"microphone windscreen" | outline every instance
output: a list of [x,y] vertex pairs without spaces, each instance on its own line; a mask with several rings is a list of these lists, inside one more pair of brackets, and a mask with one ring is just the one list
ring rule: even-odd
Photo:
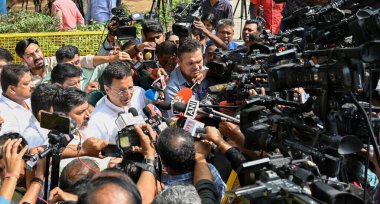
[[156,106],[152,104],[148,104],[146,107],[147,109],[148,107],[153,117],[157,115],[160,117],[162,117],[162,113],[161,112]]
[[166,101],[164,102],[163,102],[159,104],[159,108],[162,110],[171,110],[171,102]]
[[153,113],[152,112],[148,106],[147,106],[143,108],[143,112],[147,117],[148,118],[152,118],[153,117]]
[[180,112],[185,112],[186,110],[187,105],[184,103],[179,102],[175,102],[173,105],[173,109],[174,109]]
[[183,101],[181,102],[185,103],[189,103],[188,102],[191,98],[193,94],[192,89],[186,87],[182,89],[181,89],[174,98],[173,100]]
[[145,95],[148,100],[155,101],[158,99],[158,95],[157,93],[154,89],[150,89],[146,91],[145,90]]
[[131,113],[134,117],[137,116],[138,116],[138,111],[134,108],[132,107],[128,109],[128,113]]
[[182,117],[184,118],[179,118],[176,123],[177,123],[177,127],[182,128],[184,127],[186,122],[187,118],[186,118]]

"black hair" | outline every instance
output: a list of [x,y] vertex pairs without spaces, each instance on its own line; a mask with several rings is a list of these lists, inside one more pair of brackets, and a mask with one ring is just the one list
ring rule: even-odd
[[0,60],[4,60],[8,63],[9,63],[14,60],[14,58],[12,54],[11,55],[10,51],[4,48],[0,47]]
[[77,195],[81,195],[81,188],[78,187],[85,187],[85,186],[92,178],[96,173],[88,169],[88,167],[85,167],[83,163],[84,163],[89,166],[93,169],[99,169],[99,167],[95,161],[91,159],[87,158],[82,158],[81,161],[79,159],[75,159],[73,160],[63,168],[62,172],[59,179],[59,186],[63,191]]
[[262,29],[261,23],[259,23],[259,21],[251,19],[247,20],[246,19],[245,25],[250,24],[256,24],[257,26],[257,31],[261,32],[261,27]]
[[50,112],[50,108],[52,107],[53,103],[53,98],[54,96],[58,91],[61,87],[59,85],[46,83],[36,86],[31,95],[31,106],[33,115],[38,119],[38,114],[41,110],[45,111]]
[[197,30],[198,29],[193,29],[192,31],[192,35],[195,36],[200,36],[201,35],[201,31]]
[[154,20],[145,20],[142,25],[142,30],[145,36],[146,36],[147,33],[152,32],[163,33],[164,31],[161,25],[158,21]]
[[170,36],[175,35],[172,31],[169,31],[165,33],[165,41],[168,41],[170,37]]
[[212,13],[206,13],[208,14],[204,14],[201,18],[202,23],[203,21],[207,21],[211,23],[215,29],[215,27],[217,22],[215,21],[217,20],[214,14]]
[[175,43],[169,41],[165,41],[163,42],[157,46],[156,53],[157,54],[166,55],[170,55],[177,54],[177,47]]
[[62,87],[62,88],[57,90],[59,91],[54,95],[53,100],[53,108],[55,112],[59,112],[67,114],[75,107],[79,105],[81,105],[87,102],[87,94],[83,91],[70,87]]
[[136,45],[140,43],[139,42],[137,39],[134,39],[130,40],[126,42],[121,46],[121,50],[125,51],[128,47],[132,45]]
[[4,66],[0,77],[1,85],[3,91],[6,92],[6,91],[10,85],[17,86],[21,79],[25,74],[29,72],[29,70],[25,65],[17,64],[10,64]]
[[[183,173],[192,172],[195,162],[195,150],[193,138],[191,137],[190,133],[180,128],[167,128],[163,131],[162,131],[158,138],[157,145],[157,149],[160,156],[165,165],[169,167],[175,171],[180,174]],[[185,140],[184,141],[178,142],[179,137]]]
[[124,78],[125,77],[132,76],[132,71],[129,66],[129,65],[124,62],[118,61],[107,66],[103,72],[102,76],[104,84],[108,86],[111,86],[113,78],[119,80]]
[[77,77],[81,77],[83,70],[71,64],[67,63],[58,63],[53,69],[51,73],[51,82],[53,83],[57,83],[62,85],[65,81],[68,78]]
[[178,49],[178,57],[181,57],[183,53],[195,52],[196,51],[199,49],[200,50],[202,50],[202,46],[200,42],[192,39],[185,39],[180,45]]
[[122,177],[104,176],[100,177],[98,177],[90,181],[86,187],[86,192],[80,195],[77,203],[80,204],[89,204],[94,203],[93,200],[97,191],[106,185],[112,184],[117,186],[123,189],[128,192],[130,199],[128,203],[133,204],[141,204],[142,200],[141,195],[135,184],[130,180],[126,179]]
[[28,145],[28,143],[23,136],[18,133],[12,132],[8,133],[6,133],[0,136],[0,159],[4,158],[3,157],[2,153],[2,149],[5,143],[8,139],[17,139],[22,138],[21,144],[22,148],[20,146],[18,150],[18,151],[22,151],[20,150],[27,145]]
[[38,41],[33,38],[27,38],[29,39],[24,39],[18,42],[15,49],[17,55],[21,58],[23,58],[23,56],[25,52],[25,51],[30,44],[35,44],[39,45]]
[[73,59],[77,53],[78,56],[80,56],[80,54],[79,49],[75,46],[71,45],[67,45],[62,47],[57,50],[55,55],[56,57],[57,63],[62,63],[64,59],[65,58],[69,59]]

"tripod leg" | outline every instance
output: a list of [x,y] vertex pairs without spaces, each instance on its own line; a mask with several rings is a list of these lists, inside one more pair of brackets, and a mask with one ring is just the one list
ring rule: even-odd
[[59,155],[53,155],[52,158],[52,164],[51,181],[51,189],[53,189],[58,186],[59,176],[60,157]]
[[235,16],[236,11],[239,4],[240,0],[238,0],[236,5],[234,9],[233,15]]
[[50,159],[51,158],[48,154],[48,156],[46,156],[46,166],[44,174],[45,179],[44,186],[44,199],[47,200],[48,200],[49,196],[49,175]]

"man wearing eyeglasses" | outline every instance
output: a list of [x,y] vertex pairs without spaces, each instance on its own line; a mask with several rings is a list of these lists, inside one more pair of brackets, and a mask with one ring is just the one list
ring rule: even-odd
[[133,85],[132,72],[129,66],[123,62],[116,62],[109,65],[103,72],[104,90],[105,88],[106,95],[98,101],[92,114],[88,126],[84,131],[85,135],[89,135],[102,138],[104,140],[112,143],[116,143],[116,137],[119,130],[115,122],[120,112],[124,112],[128,113],[129,108],[134,107],[140,115],[144,116],[142,109],[148,104],[144,93],[146,92],[140,87]]

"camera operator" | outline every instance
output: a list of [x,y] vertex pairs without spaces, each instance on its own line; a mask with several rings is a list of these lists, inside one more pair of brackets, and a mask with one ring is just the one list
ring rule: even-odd
[[84,132],[85,134],[101,138],[112,143],[116,144],[116,135],[119,130],[114,121],[116,120],[120,112],[128,112],[129,107],[134,107],[138,111],[139,115],[143,115],[142,109],[147,105],[147,101],[145,97],[145,92],[142,88],[133,85],[132,72],[129,66],[123,62],[117,62],[112,64],[111,64],[104,70],[103,75],[104,88],[106,93],[98,102],[93,113],[88,126]]
[[[229,42],[227,42],[227,43],[223,41],[224,36],[223,35],[221,39],[219,36],[215,35],[210,31],[209,31],[203,23],[200,18],[196,18],[193,24],[195,28],[196,29],[203,33],[203,35],[204,35],[209,38],[207,42],[206,41],[206,45],[213,44],[214,44],[219,48],[223,48],[221,49],[226,50],[230,49],[229,44]],[[228,35],[227,37],[232,39],[233,35]],[[218,30],[218,27],[216,27],[216,30]],[[232,28],[232,33],[233,31],[233,26]],[[230,27],[227,28],[230,30]]]
[[[0,193],[1,197],[5,197],[9,201],[20,203],[35,203],[40,191],[42,190],[43,184],[46,161],[45,159],[40,159],[37,163],[37,165],[34,170],[30,171],[25,169],[25,161],[23,160],[23,156],[27,151],[29,146],[28,146],[26,141],[20,134],[16,133],[9,133],[0,136],[0,146],[2,150],[1,161],[2,165],[0,169],[2,173],[2,178],[4,178],[2,185],[1,191]],[[43,150],[40,148],[32,148],[28,153],[33,154],[41,152]],[[25,187],[28,187],[27,191],[25,191]]]
[[[167,175],[163,175],[162,180],[166,187],[171,186],[178,184],[193,184],[193,174],[195,162],[195,150],[194,141],[190,134],[184,130],[179,128],[167,128],[159,135],[157,143],[157,150],[161,158],[163,164],[167,172]],[[211,171],[213,177],[213,181],[218,193],[218,201],[220,201],[224,194],[226,187],[218,172],[213,165],[209,164],[207,165]]]
[[32,113],[28,99],[30,98],[33,86],[28,68],[24,65],[12,64],[6,66],[5,65],[1,74],[1,84],[3,91],[4,91],[0,97],[0,114],[4,121],[0,133],[1,134],[9,132],[16,132],[21,134],[29,144],[30,147],[36,147],[44,144],[47,140],[47,135],[42,130],[39,123]]
[[217,22],[221,19],[233,19],[233,14],[232,5],[226,0],[203,0],[201,5],[203,14],[212,13],[215,15],[215,22]]

